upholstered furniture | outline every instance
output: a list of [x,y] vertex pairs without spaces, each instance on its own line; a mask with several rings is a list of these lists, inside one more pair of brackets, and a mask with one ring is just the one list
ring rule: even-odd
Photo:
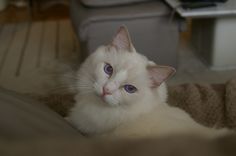
[[179,37],[178,21],[177,23],[176,20],[171,20],[171,11],[165,3],[159,0],[152,1],[150,0],[113,0],[109,1],[103,0],[71,0],[71,16],[72,22],[81,45],[81,51],[84,57],[86,56],[94,51],[100,44],[108,44],[114,34],[120,25],[126,25],[128,28],[137,51],[145,55],[150,59],[153,60],[159,64],[164,64],[171,65],[176,67],[177,48]]

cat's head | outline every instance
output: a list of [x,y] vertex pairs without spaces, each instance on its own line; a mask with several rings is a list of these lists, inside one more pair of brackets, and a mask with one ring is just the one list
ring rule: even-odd
[[160,66],[149,60],[144,56],[136,52],[136,51],[132,43],[127,29],[123,26],[121,26],[112,41],[109,45],[99,47],[94,53],[87,58],[85,62],[82,66],[80,70],[79,75],[78,88],[80,93],[96,94],[103,102],[109,106],[129,105],[141,101],[145,97],[150,97],[156,93],[156,89],[169,77],[175,72],[174,68],[167,66]]

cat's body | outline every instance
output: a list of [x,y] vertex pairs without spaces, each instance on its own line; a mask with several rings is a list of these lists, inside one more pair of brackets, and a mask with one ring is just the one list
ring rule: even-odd
[[166,103],[167,95],[166,87],[164,81],[176,71],[172,68],[167,66],[160,66],[150,61],[142,55],[136,52],[130,40],[128,32],[125,27],[121,27],[110,45],[100,47],[90,56],[86,60],[82,65],[80,69],[76,74],[77,80],[74,85],[76,87],[77,93],[75,97],[76,103],[69,113],[68,120],[82,132],[91,135],[111,137],[147,137],[162,136],[176,134],[193,134],[212,137],[225,134],[228,130],[218,130],[207,128],[197,123],[185,112],[176,107],[171,107]]
[[[211,138],[224,135],[230,132],[226,129],[217,130],[211,128],[207,128],[197,123],[184,111],[178,108],[169,106],[167,103],[163,102],[160,103],[156,102],[148,107],[142,107],[134,109],[128,109],[124,107],[120,108],[114,107],[107,107],[100,99],[95,96],[82,96],[78,94],[75,98],[77,102],[70,115],[70,121],[82,132],[90,136],[100,136],[107,137],[130,138],[138,138],[157,137],[161,137],[169,135],[182,134],[203,136]],[[165,85],[162,85],[162,89],[165,90]]]

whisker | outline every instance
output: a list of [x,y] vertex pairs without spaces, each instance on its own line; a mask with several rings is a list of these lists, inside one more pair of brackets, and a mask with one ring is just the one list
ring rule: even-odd
[[73,77],[74,76],[69,76],[65,75],[65,77],[63,74],[62,78],[66,78],[75,80],[79,80],[79,78],[75,76]]
[[83,89],[88,90],[92,90],[92,88],[88,87],[78,87],[78,89]]
[[93,92],[94,91],[87,91],[85,92],[80,92],[77,94],[82,95],[89,94]]
[[[92,82],[96,81],[95,80],[90,74],[87,73],[82,76],[85,77]],[[83,77],[80,75],[78,75],[78,77]]]
[[76,85],[72,86],[68,86],[64,85],[66,86],[61,85],[63,86],[58,86],[53,88],[53,90],[72,90],[70,89],[74,90],[77,89],[81,89],[92,90],[92,87],[88,86],[80,86]]
[[49,90],[52,92],[58,91],[62,92],[60,91],[69,92],[69,90],[74,90],[77,88],[69,87],[57,87]]
[[80,72],[77,76],[79,77],[84,76],[82,77],[87,77],[89,80],[94,81],[95,80],[92,76],[89,71],[87,71],[84,67],[84,69],[80,71]]

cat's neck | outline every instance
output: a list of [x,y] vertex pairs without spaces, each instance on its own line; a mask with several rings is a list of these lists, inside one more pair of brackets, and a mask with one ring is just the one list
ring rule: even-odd
[[[111,114],[111,116],[107,118],[111,118],[113,117],[115,118],[119,118],[119,120],[124,120],[122,119],[123,117],[125,121],[131,120],[142,114],[148,113],[149,112],[153,110],[156,106],[165,104],[165,101],[160,99],[159,95],[154,95],[150,97],[143,97],[143,99],[134,104],[130,105],[131,104],[122,104],[115,106],[111,106],[105,102],[100,97],[93,93],[88,93],[90,94],[77,94],[75,97],[76,103],[83,106],[88,105],[86,106],[92,107],[95,109],[99,109],[99,111],[105,111],[110,112],[107,114]],[[145,105],[143,104],[144,102],[145,104]],[[115,115],[116,113],[117,115],[117,116]],[[114,113],[109,113],[112,112]]]

